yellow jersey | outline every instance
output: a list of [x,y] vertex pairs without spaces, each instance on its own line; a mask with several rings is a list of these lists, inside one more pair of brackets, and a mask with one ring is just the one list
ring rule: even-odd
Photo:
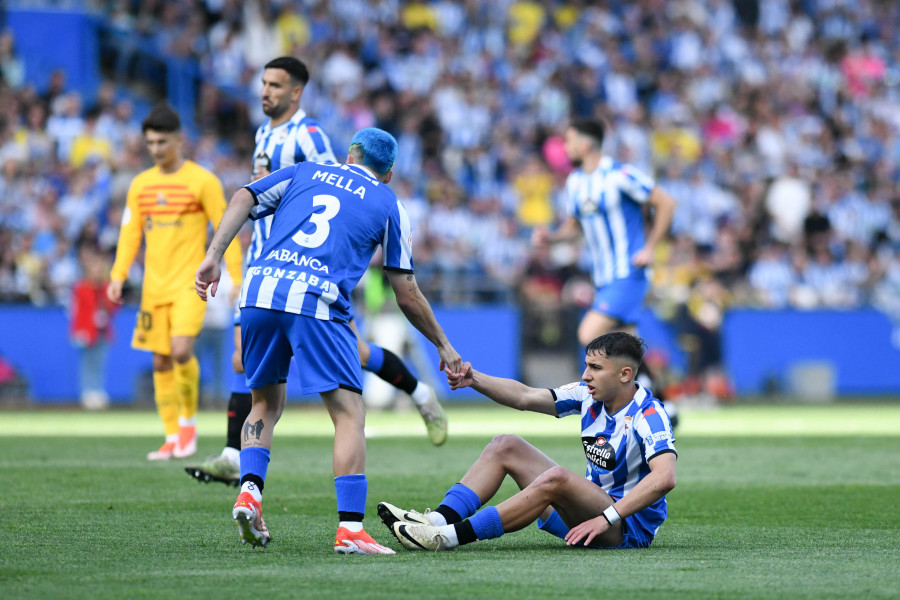
[[[206,255],[208,222],[217,227],[226,207],[222,185],[215,175],[188,159],[179,170],[170,174],[161,173],[157,166],[137,175],[129,188],[126,208],[123,214],[115,261],[110,276],[113,281],[124,281],[144,238],[146,243],[142,297],[142,306],[153,306],[172,303],[177,296],[194,290],[194,274]],[[242,254],[237,237],[227,249],[224,256],[227,268],[236,287],[240,287],[242,279]]]

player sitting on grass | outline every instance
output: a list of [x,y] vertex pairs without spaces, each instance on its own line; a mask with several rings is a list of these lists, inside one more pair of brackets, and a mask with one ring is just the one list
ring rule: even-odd
[[[474,541],[490,539],[524,528],[536,520],[539,528],[566,540],[568,545],[623,548],[648,547],[667,516],[666,494],[676,485],[676,454],[670,422],[658,400],[634,381],[646,347],[640,339],[621,331],[600,336],[587,345],[583,380],[551,390],[532,388],[513,380],[497,378],[476,371],[466,362],[459,375],[447,374],[452,389],[471,387],[502,405],[559,417],[580,415],[587,469],[585,478],[557,464],[532,445],[516,435],[500,435],[493,439],[463,478],[448,491],[438,509],[421,514],[384,503],[378,505],[379,515],[400,543],[409,550],[449,550]],[[498,505],[478,510],[495,495],[507,474],[517,483],[521,491]]]

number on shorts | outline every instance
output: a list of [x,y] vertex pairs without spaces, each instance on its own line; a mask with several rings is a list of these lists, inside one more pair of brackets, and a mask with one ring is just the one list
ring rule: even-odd
[[329,221],[336,216],[340,209],[340,202],[338,198],[332,195],[320,194],[313,197],[313,206],[325,206],[325,210],[320,213],[314,213],[310,216],[310,220],[315,227],[315,229],[312,233],[308,234],[300,230],[291,238],[298,245],[309,248],[315,248],[321,246],[326,240],[330,232],[330,226]]
[[152,329],[152,312],[140,311],[138,314],[138,324],[139,328],[145,331],[148,331]]

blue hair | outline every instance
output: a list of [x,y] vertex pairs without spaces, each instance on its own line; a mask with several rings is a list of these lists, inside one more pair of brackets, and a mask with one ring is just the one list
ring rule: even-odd
[[362,129],[356,132],[351,141],[350,149],[359,148],[363,154],[362,164],[370,168],[378,175],[384,175],[390,171],[397,157],[398,147],[396,139],[389,133],[383,130],[371,127]]

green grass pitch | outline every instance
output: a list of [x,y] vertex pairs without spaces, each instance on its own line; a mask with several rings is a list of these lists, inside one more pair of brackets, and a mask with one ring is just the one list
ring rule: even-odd
[[[900,404],[839,404],[822,406],[738,405],[710,411],[683,411],[678,437],[678,486],[669,496],[669,518],[649,550],[603,551],[566,548],[562,542],[533,528],[438,555],[405,552],[378,521],[374,506],[383,499],[413,509],[434,508],[495,433],[520,433],[560,463],[581,473],[584,464],[576,419],[555,419],[494,407],[449,407],[450,439],[443,448],[431,448],[416,414],[373,413],[369,415],[367,531],[399,552],[394,556],[337,556],[331,550],[336,519],[331,467],[331,424],[322,410],[289,408],[277,429],[263,507],[274,542],[265,550],[240,545],[230,513],[236,490],[217,484],[197,484],[183,472],[188,459],[150,465],[143,456],[160,443],[161,427],[155,414],[122,409],[100,414],[54,411],[0,412],[0,595],[4,598],[491,598],[900,598]],[[199,417],[200,457],[219,452],[224,436],[224,413],[203,412]],[[514,484],[506,483],[495,502],[515,492]]]

